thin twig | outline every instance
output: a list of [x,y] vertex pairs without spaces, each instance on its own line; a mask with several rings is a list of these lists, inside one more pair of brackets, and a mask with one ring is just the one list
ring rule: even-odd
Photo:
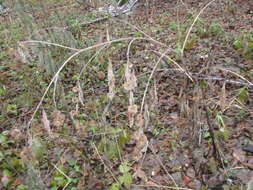
[[253,83],[248,80],[244,77],[239,74],[234,72],[230,70],[219,67],[214,67],[217,69],[218,69],[231,73],[245,81],[251,86],[253,86]]
[[65,177],[69,180],[68,181],[64,187],[63,186],[63,190],[65,190],[67,187],[71,182],[71,178],[69,177],[55,165],[56,164],[51,163],[59,173],[60,173]]
[[133,185],[131,186],[140,187],[152,187],[163,188],[170,189],[175,190],[173,189],[182,190],[192,190],[194,189],[187,188],[177,187],[173,187],[161,185]]
[[62,45],[55,43],[45,41],[33,40],[29,40],[25,41],[19,42],[19,44],[22,48],[22,44],[28,43],[32,43],[37,44],[37,43],[41,44],[45,44],[51,46],[51,45],[54,46],[60,47],[71,50],[75,51],[79,51],[82,49],[78,49]]
[[204,6],[197,15],[194,20],[188,31],[183,44],[181,52],[181,57],[183,57],[185,47],[188,40],[190,34],[193,28],[193,27],[195,24],[199,17],[206,8],[216,0],[213,0],[211,1]]
[[156,40],[146,33],[140,29],[136,26],[130,23],[125,20],[120,19],[116,18],[115,20],[122,22],[128,25],[144,35],[144,36],[148,38],[153,42],[159,45],[167,48],[171,50],[172,52],[172,48],[169,47],[165,44],[157,40]]

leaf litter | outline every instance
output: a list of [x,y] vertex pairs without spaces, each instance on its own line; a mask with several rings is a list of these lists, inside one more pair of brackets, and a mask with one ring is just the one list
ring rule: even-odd
[[[48,180],[47,186],[52,187],[50,180],[62,179],[62,183],[57,183],[62,188],[69,188],[73,187],[93,189],[149,189],[234,189],[245,188],[253,176],[252,167],[252,104],[252,87],[243,85],[252,81],[252,58],[246,59],[250,48],[237,51],[231,46],[233,36],[241,35],[237,29],[252,30],[249,24],[251,17],[245,13],[247,9],[251,9],[249,0],[241,1],[240,7],[237,1],[226,2],[216,1],[205,10],[196,24],[184,51],[184,58],[180,59],[177,54],[180,50],[181,40],[185,35],[185,29],[189,27],[196,13],[209,2],[187,0],[177,3],[167,2],[161,0],[153,2],[156,12],[145,12],[145,4],[128,17],[128,22],[141,25],[144,32],[164,43],[176,51],[166,54],[174,60],[188,72],[193,74],[194,84],[167,60],[160,64],[152,78],[143,109],[141,114],[141,99],[150,73],[155,65],[157,57],[146,50],[153,50],[162,53],[162,48],[142,42],[112,44],[107,50],[110,55],[106,60],[104,54],[101,59],[94,59],[84,76],[85,80],[78,83],[78,87],[73,87],[71,80],[61,81],[66,86],[62,93],[65,97],[65,105],[57,109],[45,101],[46,113],[42,108],[40,119],[35,122],[31,131],[33,136],[29,138],[28,146],[24,146],[24,135],[20,134],[23,129],[16,126],[12,127],[6,136],[18,144],[7,143],[7,147],[20,146],[19,155],[23,163],[31,163],[29,169],[30,175],[35,175],[41,185]],[[75,34],[83,39],[92,39],[97,32],[103,34],[109,42],[109,32],[112,39],[121,37],[123,32],[127,31],[129,35],[137,36],[144,35],[119,24],[122,30],[110,28],[107,24],[102,24],[83,28],[81,33]],[[25,184],[25,180],[21,178],[11,186],[12,177],[6,174],[1,174],[2,185],[11,188]],[[66,172],[71,182],[66,181],[55,174],[56,167],[62,171]],[[15,106],[8,106],[8,117],[14,119]],[[69,77],[75,80],[74,72],[79,69],[71,64]],[[19,58],[13,58],[18,62],[24,62],[28,60]],[[19,56],[15,50],[12,56],[18,57],[22,55],[19,49]],[[59,134],[53,139],[47,137],[55,133]],[[175,28],[169,23],[174,22],[179,25]],[[116,20],[109,20],[109,24],[115,24]],[[96,73],[95,78],[87,73]],[[75,11],[80,11],[77,7],[73,7]],[[6,166],[1,162],[1,169]],[[251,41],[245,43],[243,36],[242,43],[247,44]],[[201,26],[206,29],[201,32]],[[22,120],[16,120],[22,125]],[[1,148],[1,153],[7,149]],[[215,140],[216,148],[212,145]],[[232,79],[238,83],[231,83]],[[209,130],[212,126],[213,133]],[[195,37],[201,33],[200,37]],[[71,106],[66,109],[66,105]],[[108,109],[103,109],[108,105]]]

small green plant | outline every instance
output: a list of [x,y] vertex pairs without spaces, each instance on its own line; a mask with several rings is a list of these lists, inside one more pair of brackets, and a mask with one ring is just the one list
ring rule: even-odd
[[241,121],[247,118],[250,114],[248,111],[241,109],[238,114],[237,117],[239,121]]
[[182,48],[180,43],[175,44],[178,46],[174,49],[174,51],[176,58],[177,61],[181,60],[182,52]]
[[74,171],[81,173],[82,172],[81,167],[77,164],[77,160],[68,160],[69,165],[74,169]]
[[10,114],[17,115],[18,114],[17,105],[15,104],[8,104],[6,110],[7,108],[7,113]]
[[228,7],[227,10],[229,13],[235,14],[237,10],[236,7]]
[[62,173],[65,173],[66,171],[66,170],[63,166],[59,166],[58,168],[59,169],[55,171],[53,175],[53,178],[51,182],[51,190],[57,190],[59,188],[63,188],[67,183],[68,185],[69,181]]
[[242,49],[243,47],[243,43],[241,39],[239,38],[235,38],[233,42],[233,48],[236,50]]
[[199,189],[202,190],[208,190],[208,187],[207,186],[203,186]]
[[219,126],[219,131],[217,132],[218,138],[219,136],[224,138],[225,142],[226,141],[229,139],[230,135],[230,134],[226,127],[222,114],[219,112],[216,114],[216,120]]
[[35,159],[40,160],[42,159],[46,151],[46,147],[42,140],[40,138],[36,137],[32,140],[32,152],[33,154]]
[[173,31],[175,32],[175,30],[176,32],[178,27],[176,22],[174,21],[169,23],[169,28]]
[[25,185],[22,184],[18,186],[17,189],[18,190],[28,190],[28,187]]
[[213,23],[209,26],[209,30],[208,31],[211,36],[217,36],[221,34],[223,30],[221,25],[218,23]]
[[237,94],[237,99],[240,103],[244,104],[249,98],[249,93],[246,87],[244,87],[240,89],[238,95]]
[[133,177],[131,173],[130,174],[131,167],[130,167],[128,162],[126,161],[124,161],[119,167],[119,171],[121,172],[121,176],[119,176],[118,180],[120,181],[117,183],[113,183],[110,187],[109,189],[112,190],[120,190],[120,186],[124,186],[126,189],[130,189],[130,187],[133,181]]
[[233,48],[239,52],[245,59],[251,59],[253,56],[253,33],[248,31],[242,31],[239,35],[239,36],[234,37],[234,39],[232,43]]
[[1,88],[0,86],[0,97],[5,95],[7,93],[7,89],[6,91],[3,87]]
[[13,174],[10,170],[4,169],[2,173],[3,178],[2,176],[1,181],[4,187],[8,188],[11,183],[13,179],[12,178]]
[[130,138],[126,130],[110,128],[111,133],[109,134],[113,134],[117,140],[116,139],[116,143],[114,138],[114,140],[112,140],[109,136],[105,136],[100,142],[98,146],[99,151],[104,152],[108,159],[119,158],[119,157],[121,153],[122,149],[127,142],[129,142]]
[[196,45],[197,47],[198,41],[197,36],[196,35],[192,35],[192,36],[187,42],[185,48],[186,50],[193,49]]
[[206,29],[206,28],[200,26],[196,28],[196,33],[200,38],[204,38],[208,37],[208,33]]

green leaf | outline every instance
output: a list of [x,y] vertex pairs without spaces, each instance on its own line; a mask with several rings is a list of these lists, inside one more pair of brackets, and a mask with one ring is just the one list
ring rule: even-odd
[[18,114],[17,109],[17,105],[15,104],[8,104],[7,107],[7,112],[11,114],[17,115]]
[[12,176],[12,174],[10,170],[5,169],[4,171],[3,169],[3,176],[8,176],[8,177]]
[[17,190],[28,190],[27,186],[26,186],[22,184],[21,186],[20,184],[17,188]]
[[71,166],[75,166],[76,164],[76,160],[70,159],[72,160],[68,160],[69,165]]
[[209,32],[213,35],[218,35],[222,30],[222,29],[221,25],[217,23],[213,23],[213,25],[212,23],[209,29]]
[[109,190],[120,190],[120,185],[117,183],[113,183],[109,188]]
[[169,24],[169,28],[173,31],[176,31],[177,29],[177,23],[173,21],[174,22],[170,22]]
[[233,44],[233,48],[236,50],[242,49],[243,48],[243,44],[241,40],[237,38],[237,39],[234,40]]
[[55,176],[52,181],[51,184],[57,187],[64,187],[67,183],[67,179],[63,176]]
[[207,139],[207,138],[211,137],[210,133],[209,132],[205,132],[203,135],[203,138]]
[[238,94],[237,99],[242,103],[244,103],[248,100],[249,96],[248,90],[245,88],[241,88]]
[[119,167],[120,172],[123,173],[128,173],[126,172],[130,171],[131,167],[130,169],[129,165],[127,161],[124,161]]
[[4,96],[7,92],[5,89],[0,88],[0,96]]
[[57,190],[58,189],[57,186],[54,186],[49,189],[51,190]]
[[118,143],[120,148],[125,147],[123,146],[131,140],[131,137],[124,129],[122,135],[121,133],[118,139]]
[[0,162],[3,160],[5,156],[3,152],[0,152]]
[[222,116],[220,112],[218,112],[216,116],[216,119],[220,127],[221,128],[225,128],[225,126],[226,128],[225,123]]
[[35,137],[32,141],[32,151],[36,159],[41,159],[43,156],[46,150],[46,148],[44,144],[43,145],[42,140],[37,137]]
[[120,183],[123,184],[124,184],[124,186],[128,189],[129,189],[133,181],[132,175],[129,173],[124,173],[122,177],[121,175],[119,178]]
[[8,138],[4,135],[0,134],[0,143],[3,144],[7,143],[8,142]]
[[224,128],[222,128],[221,127],[220,132],[225,141],[228,141],[230,136],[230,134],[228,130]]

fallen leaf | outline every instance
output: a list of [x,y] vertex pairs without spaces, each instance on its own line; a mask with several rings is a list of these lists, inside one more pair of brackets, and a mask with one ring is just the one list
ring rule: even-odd
[[136,126],[140,129],[142,129],[144,125],[144,119],[142,114],[138,114],[136,118]]
[[159,186],[159,185],[151,181],[147,181],[145,185],[148,186],[155,186],[153,187],[158,186]]
[[11,179],[11,177],[9,176],[4,175],[1,179],[1,183],[5,186],[6,186],[10,183]]
[[111,60],[109,58],[108,67],[108,79],[109,93],[107,95],[110,100],[112,100],[115,94],[115,79],[112,66]]
[[134,176],[139,178],[145,182],[147,182],[148,179],[145,172],[142,170],[140,169],[142,168],[139,168],[135,171]]
[[56,127],[57,128],[58,128],[62,127],[65,121],[65,115],[60,112],[62,111],[56,110],[52,112],[51,117],[53,118],[52,125]]
[[10,134],[11,138],[16,139],[14,140],[18,141],[22,140],[24,136],[22,132],[20,132],[22,131],[17,128],[15,128],[11,130]]
[[100,71],[98,73],[97,71],[97,76],[99,80],[104,80],[106,76],[104,72]]
[[238,149],[234,148],[233,153],[234,158],[238,161],[240,162],[244,162],[245,160],[245,152],[240,149]]
[[148,147],[148,140],[147,138],[142,131],[143,130],[140,130],[136,131],[133,135],[133,139],[135,140],[136,144],[135,148],[134,146],[133,154],[133,158],[135,161],[139,161],[141,158],[143,154],[144,153],[145,153]]
[[18,178],[14,181],[13,186],[15,186],[15,187],[23,184],[22,180],[19,178]]
[[75,121],[75,126],[77,135],[83,137],[87,137],[88,136],[88,132],[86,126],[79,121],[77,121],[76,123]]
[[136,77],[134,77],[129,81],[124,83],[124,85],[123,85],[125,90],[129,91],[132,90],[137,87],[137,81]]
[[156,176],[160,173],[161,169],[160,167],[154,167],[151,173],[152,176]]
[[32,152],[30,147],[24,147],[20,154],[20,156],[21,160],[25,163],[29,163],[32,158]]
[[46,130],[50,137],[51,135],[52,137],[52,132],[50,126],[50,122],[47,117],[46,113],[43,108],[42,113],[42,121],[44,129]]
[[187,176],[184,176],[183,179],[184,184],[187,185],[193,180],[189,177]]
[[131,115],[135,115],[138,111],[138,106],[136,105],[131,105],[133,106],[128,106],[128,114]]

